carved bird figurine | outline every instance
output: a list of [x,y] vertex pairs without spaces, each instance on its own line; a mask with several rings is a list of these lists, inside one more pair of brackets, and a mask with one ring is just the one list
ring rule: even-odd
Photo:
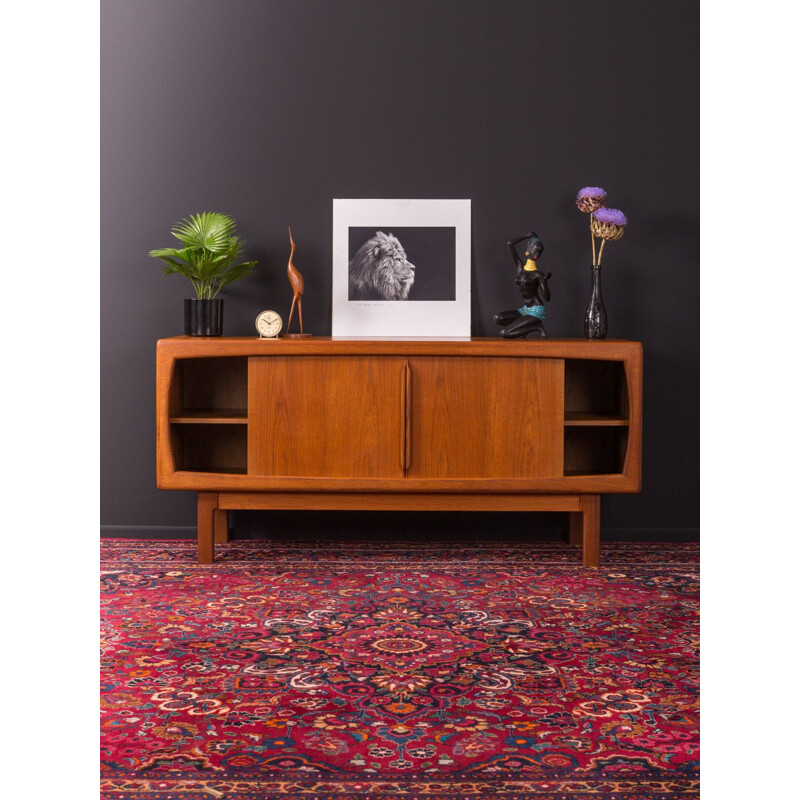
[[288,335],[290,328],[293,314],[296,306],[297,306],[299,316],[300,334],[303,335],[302,302],[302,297],[304,290],[304,280],[302,275],[293,263],[293,257],[295,250],[295,243],[293,239],[290,225],[289,232],[291,248],[287,269],[287,274],[289,282],[293,291],[293,300],[286,330]]

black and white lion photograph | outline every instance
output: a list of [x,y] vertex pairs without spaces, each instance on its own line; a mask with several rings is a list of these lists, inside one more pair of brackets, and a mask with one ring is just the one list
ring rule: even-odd
[[348,276],[348,301],[440,301],[455,300],[456,280],[455,227],[401,227],[388,225],[379,228],[349,227]]

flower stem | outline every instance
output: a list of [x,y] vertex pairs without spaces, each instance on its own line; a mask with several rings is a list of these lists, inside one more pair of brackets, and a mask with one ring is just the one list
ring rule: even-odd
[[[593,213],[590,213],[590,235],[592,246],[592,256],[593,260],[592,265],[595,266],[597,262],[596,261],[596,257],[595,238],[592,232]],[[602,251],[602,245],[601,248]]]
[[600,267],[602,256],[603,250],[605,243],[605,238],[601,243],[600,249],[598,257],[596,266]]

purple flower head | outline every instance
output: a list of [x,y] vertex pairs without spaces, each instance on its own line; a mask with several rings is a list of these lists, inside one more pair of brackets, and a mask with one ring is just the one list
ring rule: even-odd
[[618,209],[606,208],[599,208],[594,214],[595,221],[605,224],[613,225],[621,227],[627,225],[627,219],[624,213]]
[[589,198],[594,198],[601,199],[606,197],[607,195],[606,191],[600,187],[584,187],[578,192],[577,197],[578,199]]
[[606,191],[599,187],[584,187],[579,192],[575,201],[577,206],[581,212],[588,213],[592,213],[605,205]]

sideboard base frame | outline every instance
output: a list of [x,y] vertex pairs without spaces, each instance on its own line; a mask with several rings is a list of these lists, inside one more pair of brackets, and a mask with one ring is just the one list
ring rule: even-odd
[[214,545],[229,542],[227,511],[232,510],[372,510],[395,511],[474,511],[569,512],[569,543],[582,546],[583,566],[596,568],[599,564],[600,520],[600,494],[525,495],[515,494],[410,494],[336,493],[198,492],[198,559],[201,564],[214,564]]

